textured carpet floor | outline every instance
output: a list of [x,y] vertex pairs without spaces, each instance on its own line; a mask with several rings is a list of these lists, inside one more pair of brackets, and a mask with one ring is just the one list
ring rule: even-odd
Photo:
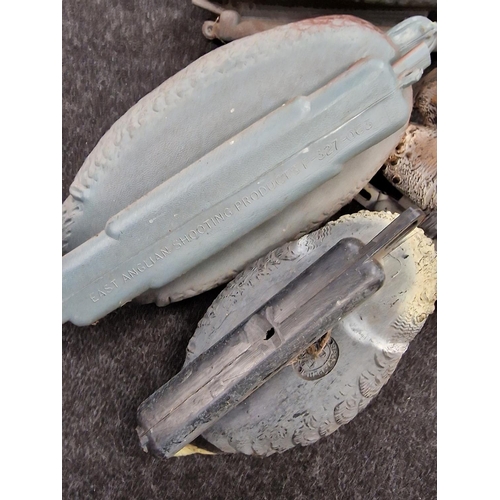
[[[81,328],[69,324],[63,325],[63,498],[141,499],[367,499],[431,499],[436,497],[436,313],[430,318],[403,358],[395,374],[372,404],[350,423],[317,444],[264,459],[236,455],[211,457],[197,456],[162,461],[142,452],[135,431],[137,406],[149,395],[177,372],[182,365],[185,347],[199,320],[217,294],[216,290],[168,307],[126,305],[91,327]],[[188,64],[217,46],[201,36],[201,22],[212,17],[186,0],[85,0],[63,0],[63,199],[67,196],[70,183],[85,158],[108,128],[141,97]]]

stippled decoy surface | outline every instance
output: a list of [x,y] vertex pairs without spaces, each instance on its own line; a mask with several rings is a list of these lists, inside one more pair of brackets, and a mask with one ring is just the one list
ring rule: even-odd
[[412,121],[431,127],[437,127],[437,66],[427,72],[422,78],[414,87],[414,116],[412,117]]
[[[226,286],[205,314],[188,346],[184,368],[138,408],[138,432],[143,449],[161,457],[171,457],[201,450],[264,456],[285,452],[293,447],[311,445],[348,423],[376,397],[392,375],[403,355],[434,309],[436,298],[436,252],[432,241],[419,228],[404,234],[396,247],[373,262],[363,252],[363,245],[377,244],[379,248],[403,227],[412,228],[416,217],[424,212],[410,209],[399,216],[388,212],[363,211],[346,215],[318,230],[277,248],[248,267]],[[335,277],[349,260],[352,266]],[[355,292],[362,289],[365,300]]]
[[384,174],[388,180],[404,194],[424,210],[437,210],[437,132],[436,128],[413,123],[408,126],[400,143],[385,163]]
[[403,137],[397,147],[384,164],[383,172],[386,178],[402,193],[424,210],[430,211],[437,210],[437,68],[432,68],[414,87],[414,107],[412,115],[412,121],[407,128]]
[[[331,437],[307,448],[298,448],[284,455],[276,455],[266,460],[242,456],[192,457],[167,461],[156,460],[144,454],[138,445],[135,430],[137,405],[181,368],[186,347],[195,327],[218,292],[212,291],[195,298],[166,307],[128,305],[91,327],[78,328],[68,324],[63,327],[63,477],[65,498],[208,498],[219,499],[240,498],[349,499],[436,498],[436,391],[435,380],[436,344],[435,340],[436,314],[432,315],[403,358],[394,376],[367,411]],[[111,124],[147,92],[215,46],[200,35],[200,26],[207,17],[186,1],[86,2],[67,0],[63,4],[63,127],[63,189],[64,195],[84,159]]]

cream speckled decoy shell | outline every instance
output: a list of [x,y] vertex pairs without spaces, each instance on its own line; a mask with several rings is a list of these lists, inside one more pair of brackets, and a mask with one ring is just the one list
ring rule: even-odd
[[[343,319],[332,330],[331,352],[336,352],[337,358],[329,369],[307,379],[295,365],[287,366],[243,402],[213,425],[203,436],[209,443],[223,451],[265,456],[284,451],[298,445],[308,445],[333,432],[356,416],[378,393],[394,371],[401,357],[434,309],[436,297],[436,255],[434,246],[421,229],[416,229],[390,254],[382,261],[387,278],[382,288]],[[244,302],[247,311],[269,294],[269,284],[299,273],[342,239],[348,237],[360,238],[365,244],[391,222],[396,216],[387,212],[363,212],[347,215],[300,239],[282,246],[258,260],[235,278],[220,294],[204,316],[188,346],[185,366],[238,325],[243,313],[237,304]]]

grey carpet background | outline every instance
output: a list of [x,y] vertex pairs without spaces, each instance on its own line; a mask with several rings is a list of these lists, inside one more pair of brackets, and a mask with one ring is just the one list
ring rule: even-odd
[[[63,498],[136,499],[355,499],[436,499],[436,314],[432,315],[403,358],[393,377],[372,404],[351,422],[332,435],[309,447],[299,448],[265,459],[235,455],[210,457],[198,456],[166,460],[154,458],[141,451],[135,431],[135,414],[139,404],[180,369],[189,338],[219,289],[167,307],[127,305],[90,327],[63,326]],[[106,130],[139,99],[172,75],[218,45],[204,39],[201,33],[201,23],[212,17],[186,0],[85,0],[63,0],[63,199],[67,196],[70,183],[86,157]]]

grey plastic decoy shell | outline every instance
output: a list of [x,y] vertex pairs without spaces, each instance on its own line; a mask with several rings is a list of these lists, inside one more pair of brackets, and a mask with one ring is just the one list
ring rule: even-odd
[[[344,71],[362,57],[373,57],[390,62],[402,55],[390,39],[366,22],[347,16],[334,16],[300,22],[271,30],[220,48],[194,62],[140,101],[110,128],[84,163],[70,189],[70,195],[63,205],[63,252],[68,252],[103,230],[108,219],[244,128],[297,95],[305,95]],[[194,295],[230,279],[249,262],[278,245],[319,225],[353,197],[373,175],[397,143],[404,130],[402,126],[398,131],[346,163],[337,177],[326,182],[227,248],[163,287],[146,293],[139,299],[145,302],[155,301],[160,305]],[[402,91],[409,103],[412,91],[408,88]],[[426,27],[431,22],[420,18]]]
[[[342,320],[331,332],[331,338],[318,358],[306,353],[291,365],[286,367],[204,433],[203,437],[212,445],[225,452],[267,456],[300,445],[308,445],[333,432],[356,416],[377,394],[392,374],[410,342],[421,329],[429,314],[433,312],[436,298],[436,254],[433,244],[420,229],[416,229],[382,261],[387,278],[382,288]],[[185,367],[239,324],[241,315],[268,294],[272,285],[301,272],[343,238],[354,237],[366,243],[397,217],[387,212],[362,212],[345,216],[317,231],[279,248],[258,260],[235,278],[219,295],[201,321],[188,346]],[[197,449],[188,446],[181,455]]]

